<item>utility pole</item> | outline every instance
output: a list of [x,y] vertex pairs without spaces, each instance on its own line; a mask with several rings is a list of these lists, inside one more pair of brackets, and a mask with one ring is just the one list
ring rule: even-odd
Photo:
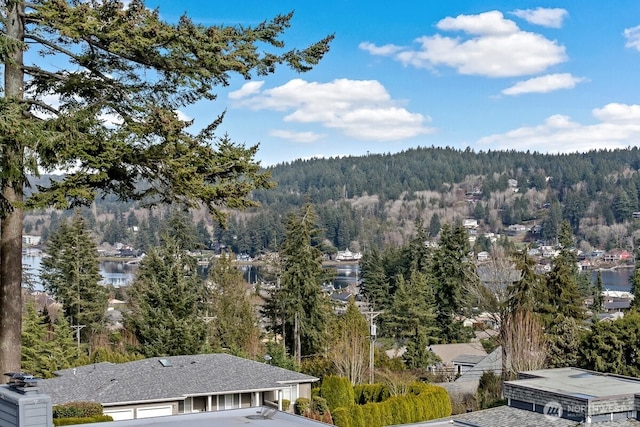
[[76,335],[78,350],[80,347],[80,330],[86,326],[87,325],[71,325],[72,329],[73,329],[76,331]]
[[383,312],[381,311],[374,311],[370,309],[369,311],[363,313],[366,317],[369,322],[370,330],[370,340],[369,363],[369,384],[373,384],[374,380],[374,355],[375,343],[377,335],[377,327],[373,320]]

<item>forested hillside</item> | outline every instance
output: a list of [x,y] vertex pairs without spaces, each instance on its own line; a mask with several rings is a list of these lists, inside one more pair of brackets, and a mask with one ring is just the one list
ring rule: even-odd
[[[414,149],[395,154],[375,154],[359,157],[300,160],[267,168],[278,187],[273,189],[256,191],[253,196],[262,206],[233,214],[227,228],[221,228],[199,213],[194,213],[194,221],[209,232],[211,241],[230,247],[237,253],[257,254],[277,249],[284,236],[284,219],[287,213],[309,201],[315,205],[324,234],[327,252],[349,248],[353,250],[404,244],[414,233],[415,220],[420,217],[434,236],[442,225],[467,218],[476,219],[484,232],[503,233],[510,225],[523,224],[530,228],[537,224],[535,240],[554,241],[561,220],[568,220],[580,245],[586,249],[619,247],[632,248],[636,227],[631,214],[638,210],[640,181],[640,150],[636,147],[627,149],[556,155],[511,151],[479,151],[431,147]],[[100,199],[89,213],[96,218],[95,231],[107,241],[132,239],[126,227],[146,218],[146,211],[133,203],[124,204]],[[46,231],[47,222],[44,214],[36,225],[36,217],[27,218],[27,231],[36,234]],[[121,228],[120,233],[113,233],[114,228]]]

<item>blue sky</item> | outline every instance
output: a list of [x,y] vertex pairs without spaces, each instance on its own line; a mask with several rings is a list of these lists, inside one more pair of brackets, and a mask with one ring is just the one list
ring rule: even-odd
[[314,70],[299,75],[281,67],[274,75],[249,80],[234,78],[230,87],[219,89],[217,102],[199,104],[182,112],[201,127],[226,109],[226,119],[218,131],[227,132],[234,141],[251,145],[260,143],[257,159],[266,166],[302,158],[393,153],[419,146],[447,146],[461,149],[534,151],[552,153],[635,146],[640,140],[640,0],[620,0],[610,3],[594,0],[550,1],[413,0],[401,1],[273,1],[147,0],[148,7],[158,7],[162,18],[174,23],[183,12],[202,24],[252,26],[279,13],[295,12],[290,30],[282,37],[288,47],[303,47],[329,34],[336,34],[331,50]]

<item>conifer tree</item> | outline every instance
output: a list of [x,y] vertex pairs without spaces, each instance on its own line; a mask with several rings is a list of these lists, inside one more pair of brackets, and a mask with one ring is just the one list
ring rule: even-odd
[[[331,36],[302,50],[279,51],[285,46],[280,37],[290,25],[292,14],[282,15],[253,27],[203,26],[184,16],[175,24],[162,22],[159,11],[146,7],[143,1],[95,0],[13,0],[0,2],[0,60],[3,66],[0,133],[3,148],[0,163],[0,372],[18,371],[20,367],[21,268],[23,217],[23,208],[54,206],[62,209],[90,203],[99,192],[112,193],[119,199],[146,199],[149,203],[180,202],[192,206],[204,204],[217,219],[224,220],[223,207],[241,208],[255,204],[248,196],[253,189],[270,187],[269,177],[255,160],[257,146],[246,148],[214,133],[221,120],[220,116],[196,135],[188,131],[191,122],[182,121],[176,110],[203,100],[214,100],[216,87],[229,85],[232,73],[250,80],[251,76],[271,74],[282,64],[300,72],[310,70],[328,50]],[[52,180],[25,193],[29,175],[69,168],[69,173],[59,180]]]
[[138,339],[138,351],[148,357],[167,355],[197,354],[205,349],[207,326],[205,322],[206,312],[206,303],[209,299],[208,290],[203,280],[197,275],[195,259],[182,250],[179,243],[165,235],[162,246],[151,249],[141,262],[138,272],[128,292],[130,310],[124,314],[124,325]]
[[[321,350],[327,336],[327,317],[330,312],[329,300],[321,291],[321,284],[329,279],[322,266],[322,255],[317,246],[318,231],[316,214],[311,204],[306,204],[299,212],[289,215],[286,226],[286,237],[280,252],[281,262],[281,274],[279,288],[274,291],[265,307],[267,317],[274,319],[280,318],[285,344],[299,365],[302,355],[313,354]],[[271,325],[275,332],[279,332],[277,325]]]
[[467,306],[467,294],[464,288],[466,282],[477,276],[473,271],[473,266],[468,256],[470,250],[466,231],[461,224],[450,225],[446,224],[442,227],[441,236],[438,249],[434,252],[434,260],[432,266],[432,274],[436,283],[435,294],[435,302],[437,309],[436,320],[442,331],[442,339],[447,343],[467,341],[470,337],[470,332],[464,329],[459,317]]
[[99,262],[96,244],[85,225],[84,219],[76,213],[71,220],[63,222],[58,230],[50,237],[46,251],[47,256],[42,259],[40,277],[44,288],[53,294],[57,301],[62,304],[65,316],[74,327],[81,327],[80,333],[82,338],[85,342],[103,329],[108,302],[108,291],[101,283],[102,277],[99,271]]
[[46,340],[47,330],[43,317],[37,310],[33,301],[26,305],[26,311],[22,320],[22,338],[23,344],[21,350],[21,356],[23,371],[37,377],[46,378],[50,376],[46,368],[47,364],[47,356],[50,346]]
[[565,220],[561,224],[559,236],[560,254],[556,257],[552,270],[546,275],[539,297],[541,304],[539,311],[543,316],[547,327],[551,327],[556,321],[561,321],[562,317],[571,318],[579,321],[584,320],[585,313],[583,299],[578,287],[577,257],[574,251],[573,236],[569,223]]
[[46,371],[52,376],[55,371],[68,368],[77,365],[78,357],[80,353],[74,333],[65,317],[60,314],[52,324],[53,331],[52,338],[49,343],[49,349],[47,355]]
[[383,256],[376,247],[365,253],[360,261],[361,276],[362,280],[360,286],[360,292],[369,304],[372,309],[377,310],[384,310],[389,306],[390,302],[389,294],[390,287],[383,263]]
[[603,287],[602,276],[601,271],[598,271],[596,280],[596,284],[593,293],[593,298],[592,311],[595,318],[597,318],[597,315],[604,310],[604,302]]

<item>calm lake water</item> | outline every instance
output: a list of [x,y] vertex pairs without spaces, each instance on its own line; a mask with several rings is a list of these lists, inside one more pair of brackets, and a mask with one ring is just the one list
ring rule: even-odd
[[[103,277],[103,283],[117,287],[129,284],[133,281],[137,267],[126,262],[106,261],[100,263],[100,272]],[[601,270],[601,275],[604,288],[609,290],[624,291],[630,291],[630,278],[634,271],[630,269]],[[359,279],[359,268],[356,263],[326,267],[335,270],[333,285],[337,289],[345,288],[350,284],[355,284]],[[40,251],[28,251],[22,256],[24,271],[28,274],[36,289],[42,289],[38,279],[40,266],[41,255]],[[250,283],[261,282],[265,281],[259,265],[244,265],[243,270],[244,278]],[[591,271],[592,281],[594,284],[597,277],[597,271]],[[206,275],[206,269],[202,268],[202,274]]]
[[[130,284],[134,279],[138,266],[124,261],[104,261],[100,263],[100,272],[103,278],[103,283],[112,285],[116,287],[124,286]],[[24,253],[22,259],[23,269],[36,290],[43,290],[39,279],[39,273],[42,254],[37,250],[32,250]],[[335,269],[335,277],[333,284],[336,289],[345,288],[351,283],[356,283],[358,279],[358,265],[349,264],[335,267],[327,267]],[[244,279],[251,283],[261,282],[265,280],[259,266],[253,265],[245,265],[243,268]],[[199,271],[205,277],[207,273],[207,268],[201,266]]]

